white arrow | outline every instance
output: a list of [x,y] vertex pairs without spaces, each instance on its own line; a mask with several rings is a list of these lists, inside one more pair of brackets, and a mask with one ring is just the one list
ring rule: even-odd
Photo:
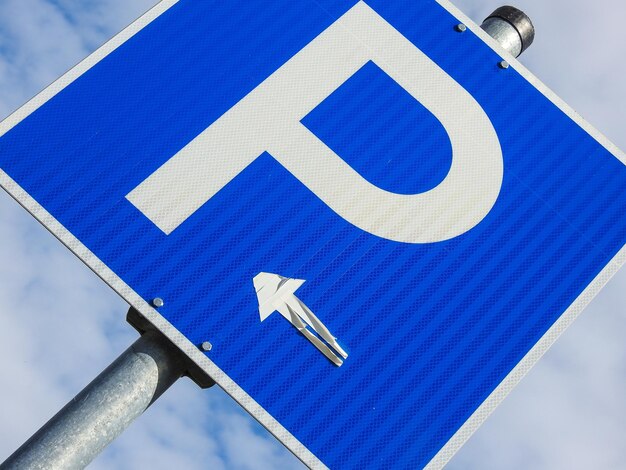
[[348,355],[338,343],[336,339],[324,325],[302,301],[295,296],[295,291],[299,289],[305,281],[304,280],[287,278],[274,274],[264,272],[257,275],[253,280],[258,300],[260,318],[262,322],[276,310],[295,327],[320,351],[337,366],[341,366]]

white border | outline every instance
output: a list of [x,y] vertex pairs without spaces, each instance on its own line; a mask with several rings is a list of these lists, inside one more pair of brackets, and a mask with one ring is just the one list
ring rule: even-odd
[[[304,463],[314,469],[328,468],[196,347],[126,284],[6,174],[0,169],[0,186],[6,191],[123,298],[133,306],[211,377],[221,387]],[[429,463],[426,468],[431,470],[442,468],[571,323],[599,291],[626,261],[626,245],[600,273],[534,347],[510,373]],[[150,23],[178,2],[178,0],[162,0],[162,1],[10,116],[0,123],[0,138],[11,129]],[[626,165],[626,155],[568,106],[479,27],[447,0],[435,0],[443,7],[463,23],[509,63],[518,72],[569,117]]]

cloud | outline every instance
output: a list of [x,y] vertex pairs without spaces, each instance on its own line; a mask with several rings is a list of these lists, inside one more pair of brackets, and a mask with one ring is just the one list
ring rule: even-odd
[[626,301],[626,270],[622,270],[599,295],[485,423],[451,462],[449,469],[474,468],[479,461],[481,469],[582,469],[593,468],[614,469],[623,468],[626,460],[626,450],[623,444],[626,440],[626,410],[623,399],[626,393],[626,350],[623,339],[626,328],[626,314],[620,306]]
[[57,78],[155,3],[153,0],[92,0],[88,1],[76,0],[3,0],[0,5],[0,114],[4,115],[18,106]]

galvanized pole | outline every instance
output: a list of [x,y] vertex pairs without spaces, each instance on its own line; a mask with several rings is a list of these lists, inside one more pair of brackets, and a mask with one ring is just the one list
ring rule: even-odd
[[533,42],[535,35],[535,29],[530,19],[525,13],[518,9],[510,6],[504,6],[497,9],[485,19],[481,26],[482,29],[499,42],[501,46],[515,57],[517,57],[527,49]]
[[148,332],[141,337],[69,403],[0,466],[1,470],[26,469],[32,470],[45,469],[83,469],[110,443],[121,433],[186,371],[186,363],[181,353],[156,332]]

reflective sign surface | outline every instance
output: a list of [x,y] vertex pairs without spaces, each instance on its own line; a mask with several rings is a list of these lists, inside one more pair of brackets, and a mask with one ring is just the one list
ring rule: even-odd
[[[621,154],[569,111],[562,111],[514,60],[508,70],[497,67],[501,57],[470,30],[460,34],[453,27],[460,21],[438,3],[381,0],[197,1],[166,2],[0,127],[0,183],[131,303],[152,320],[309,466],[339,468],[416,468],[443,463],[624,260],[626,236],[626,170]],[[158,312],[148,305],[156,296],[166,301]],[[205,340],[214,346],[208,353],[197,348]]]

